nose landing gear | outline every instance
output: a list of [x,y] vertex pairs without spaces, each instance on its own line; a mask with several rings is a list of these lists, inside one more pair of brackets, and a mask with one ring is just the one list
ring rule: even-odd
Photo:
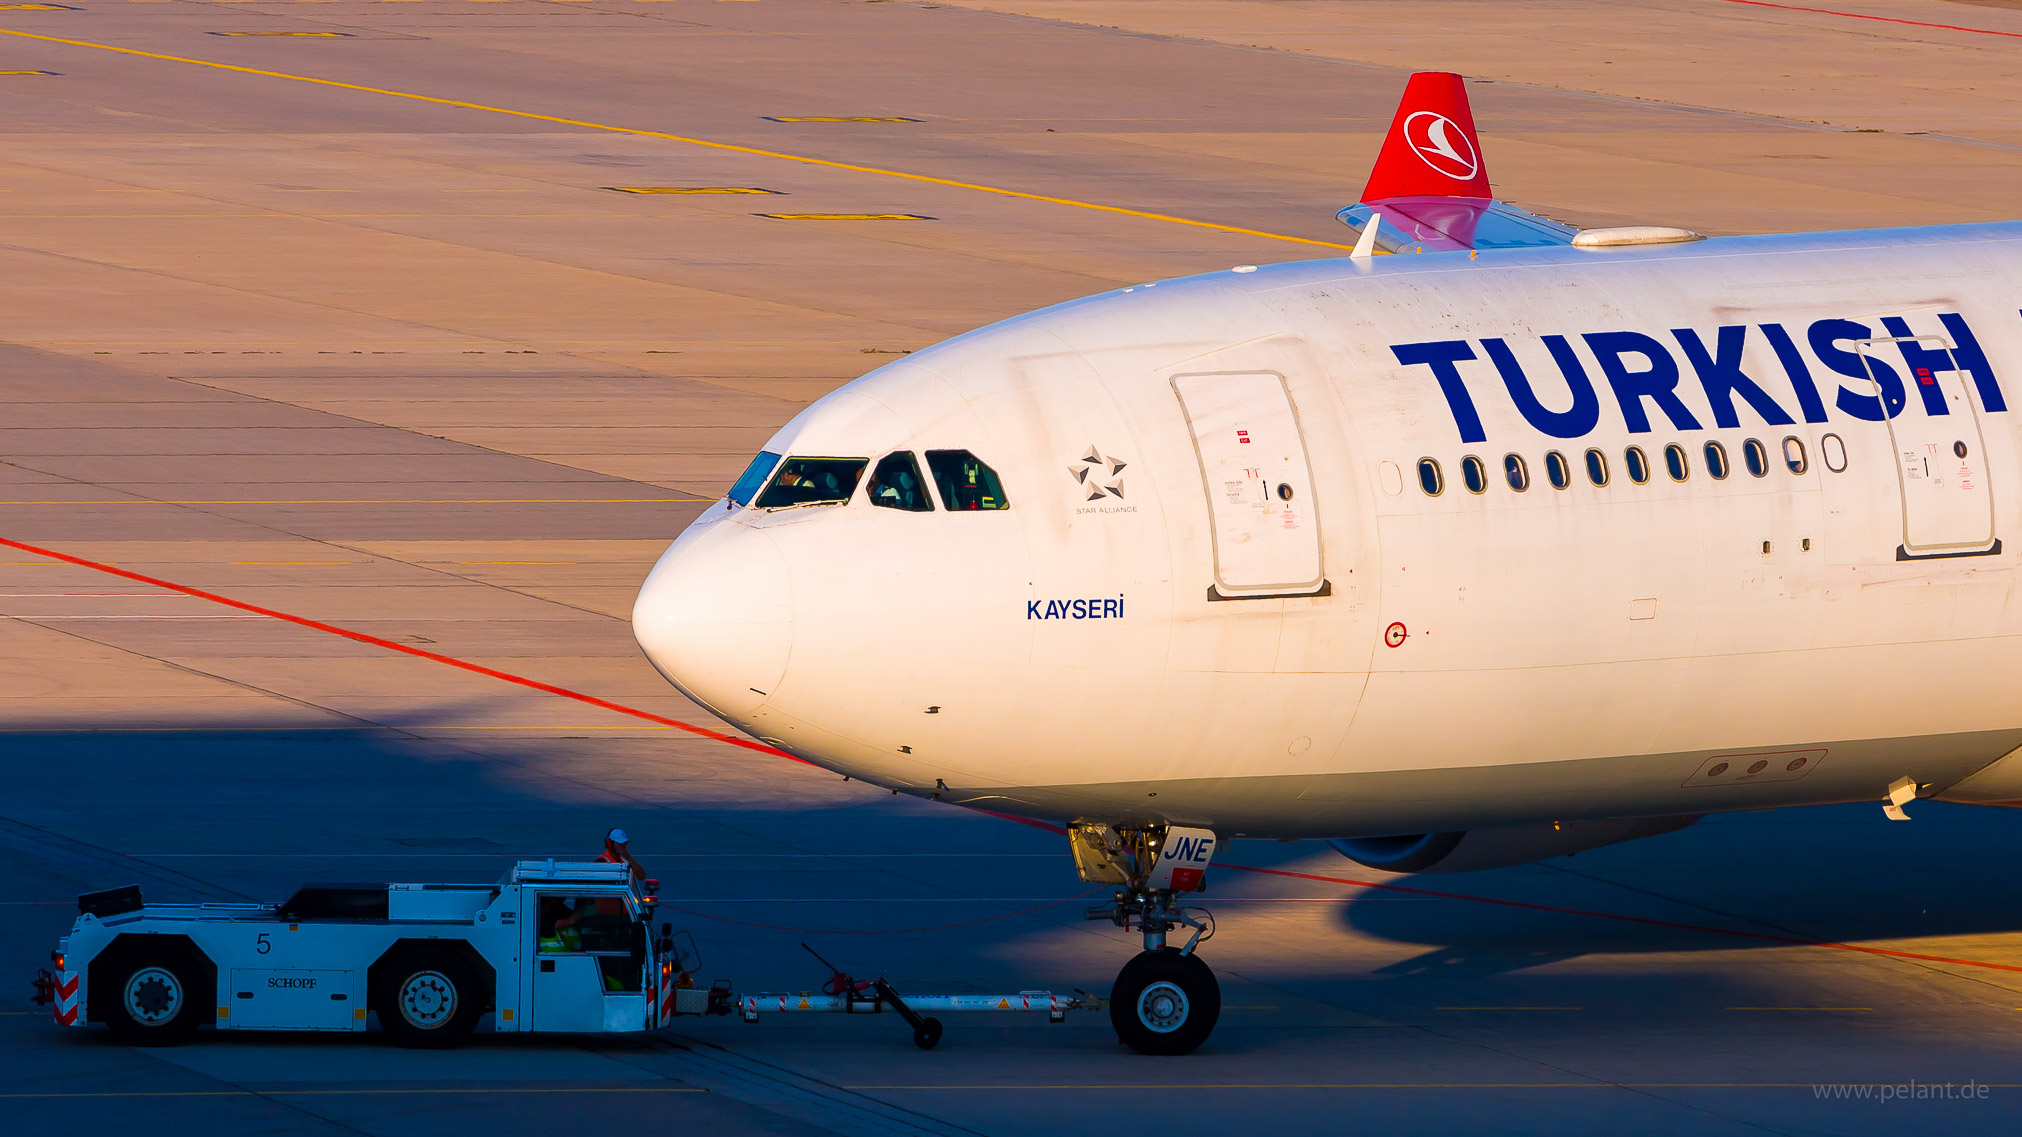
[[[1109,1006],[1112,1024],[1121,1041],[1141,1054],[1178,1055],[1192,1052],[1206,1040],[1220,1017],[1220,988],[1210,968],[1193,951],[1214,934],[1213,917],[1204,908],[1181,906],[1177,899],[1186,892],[1203,890],[1216,839],[1209,831],[1165,826],[1138,828],[1083,824],[1069,827],[1078,871],[1086,882],[1122,884],[1108,904],[1088,909],[1087,918],[1142,932],[1144,950],[1125,964],[1115,981]],[[1177,928],[1191,929],[1191,935],[1177,948],[1167,943],[1167,934]]]

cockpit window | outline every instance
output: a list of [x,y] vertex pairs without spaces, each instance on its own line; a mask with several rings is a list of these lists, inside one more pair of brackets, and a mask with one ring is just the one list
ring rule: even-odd
[[815,458],[793,457],[781,463],[778,474],[756,501],[757,508],[770,509],[812,504],[845,502],[852,494],[868,462],[859,458]]
[[737,480],[727,495],[728,500],[738,506],[748,505],[761,486],[781,460],[781,454],[763,451],[756,455],[742,475]]
[[912,453],[903,451],[890,454],[879,461],[873,470],[867,496],[873,506],[918,512],[931,511],[933,506],[925,488],[917,461]]
[[995,471],[967,450],[928,450],[926,457],[945,507],[952,511],[1001,510],[1009,506]]

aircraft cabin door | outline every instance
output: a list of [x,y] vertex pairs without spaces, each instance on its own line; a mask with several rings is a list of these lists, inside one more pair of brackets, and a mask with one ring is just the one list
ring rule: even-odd
[[[1865,363],[1880,343],[1919,342],[1931,356],[1942,356],[1950,369],[1910,366],[1903,410],[1887,420],[1902,501],[1903,541],[1897,552],[1897,560],[1992,553],[2000,551],[1994,530],[1994,508],[1974,392],[1969,374],[1958,367],[1949,343],[1938,335],[1859,341],[1857,345]],[[1873,363],[1869,363],[1870,381],[1874,384]],[[1943,413],[1930,413],[1935,406],[1943,406]]]
[[1171,381],[1183,408],[1200,465],[1211,518],[1215,580],[1208,593],[1211,600],[1315,595],[1327,592],[1312,475],[1298,417],[1282,375],[1272,372],[1176,374]]

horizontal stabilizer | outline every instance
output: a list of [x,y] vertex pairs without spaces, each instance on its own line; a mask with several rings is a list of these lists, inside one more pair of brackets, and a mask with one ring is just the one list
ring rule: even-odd
[[1386,252],[1422,252],[1569,245],[1578,230],[1493,199],[1441,197],[1407,197],[1360,203],[1338,212],[1337,217],[1360,236],[1372,214],[1381,214],[1375,241],[1377,249]]

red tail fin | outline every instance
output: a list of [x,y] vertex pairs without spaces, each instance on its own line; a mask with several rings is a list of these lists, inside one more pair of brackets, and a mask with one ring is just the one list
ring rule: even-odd
[[1367,202],[1398,197],[1423,196],[1492,198],[1462,77],[1454,73],[1426,72],[1411,76],[1361,200]]

